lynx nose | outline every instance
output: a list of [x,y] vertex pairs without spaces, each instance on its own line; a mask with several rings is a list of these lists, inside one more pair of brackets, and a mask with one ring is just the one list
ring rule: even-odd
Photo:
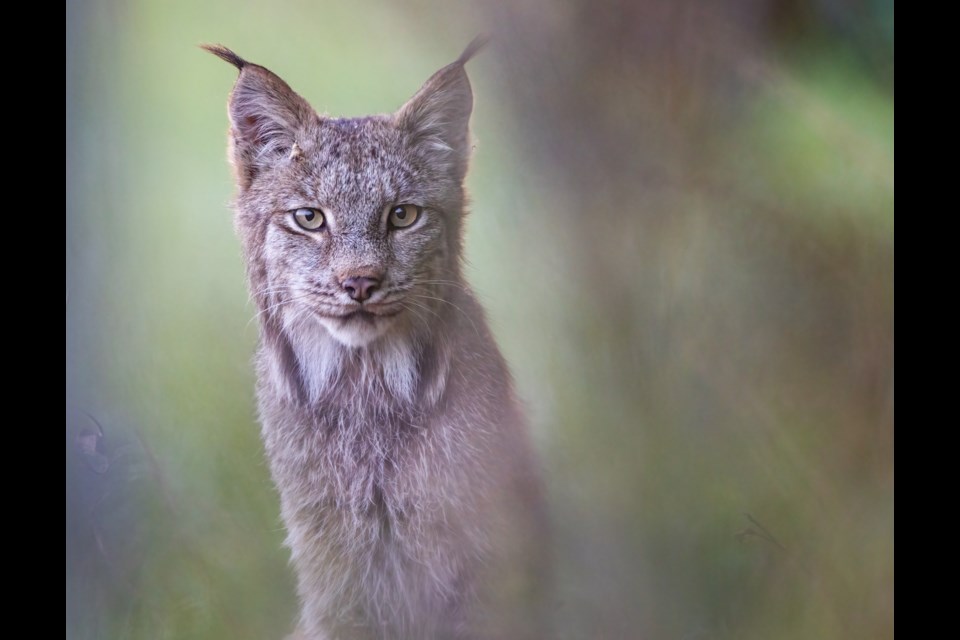
[[364,277],[351,277],[346,279],[341,282],[341,286],[353,300],[360,302],[367,300],[379,287],[381,283],[380,279],[373,277]]

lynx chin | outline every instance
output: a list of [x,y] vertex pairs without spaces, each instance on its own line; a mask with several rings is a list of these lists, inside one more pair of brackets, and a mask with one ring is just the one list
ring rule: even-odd
[[229,153],[237,185],[235,225],[242,244],[250,290],[260,321],[257,394],[263,441],[279,496],[302,606],[296,638],[544,638],[542,612],[547,533],[537,465],[511,378],[477,301],[464,279],[462,261],[466,199],[464,186],[471,150],[469,124],[474,98],[464,66],[483,44],[478,38],[455,61],[439,70],[395,113],[351,118],[321,116],[277,75],[221,46],[203,47],[240,70],[229,99]]

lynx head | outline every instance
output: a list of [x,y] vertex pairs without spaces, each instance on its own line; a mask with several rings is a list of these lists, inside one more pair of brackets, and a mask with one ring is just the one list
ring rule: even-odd
[[484,43],[475,40],[456,61],[435,73],[396,113],[355,118],[335,118],[319,115],[277,75],[219,46],[203,47],[239,68],[240,73],[229,99],[230,155],[238,188],[236,226],[241,237],[253,296],[265,322],[288,328],[306,319],[325,328],[336,342],[347,347],[366,347],[392,331],[412,326],[409,318],[430,299],[443,296],[442,282],[459,282],[464,195],[463,182],[469,161],[469,123],[473,93],[463,65]]

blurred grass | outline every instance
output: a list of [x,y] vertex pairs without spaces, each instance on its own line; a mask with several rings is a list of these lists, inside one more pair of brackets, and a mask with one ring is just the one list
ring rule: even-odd
[[[259,446],[250,361],[257,334],[228,208],[232,185],[224,158],[226,98],[235,72],[195,46],[219,41],[278,72],[321,111],[349,115],[392,110],[481,30],[499,38],[469,69],[476,88],[476,157],[469,181],[474,203],[468,231],[469,271],[528,405],[547,478],[556,533],[558,637],[805,638],[893,637],[893,598],[893,100],[892,87],[863,60],[892,58],[892,24],[877,38],[846,37],[833,12],[807,17],[795,31],[754,17],[777,14],[778,3],[731,3],[728,19],[745,37],[713,36],[713,22],[691,3],[649,2],[602,13],[582,3],[392,4],[117,2],[98,0],[67,5],[67,636],[78,638],[277,638],[290,629],[296,609],[276,500]],[[77,445],[77,435],[94,423],[104,426],[98,450],[110,463],[102,475]],[[745,512],[771,531],[784,548],[763,539]],[[885,26],[887,6],[873,8]]]

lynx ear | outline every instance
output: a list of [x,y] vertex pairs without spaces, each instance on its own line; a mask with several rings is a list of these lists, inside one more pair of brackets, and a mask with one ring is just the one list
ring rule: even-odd
[[473,97],[471,86],[464,65],[487,43],[487,38],[481,36],[472,41],[456,61],[436,72],[407,103],[402,106],[395,116],[397,124],[412,135],[415,144],[421,146],[437,163],[451,171],[457,179],[463,179],[469,159],[469,119],[472,111]]
[[247,62],[228,49],[218,45],[201,45],[205,49],[237,67],[241,71],[229,98],[228,110],[231,122],[231,160],[234,165],[239,186],[243,189],[248,188],[259,172],[284,158],[288,158],[297,143],[298,135],[316,119],[316,115],[306,101],[292,90],[282,79],[264,67]]

